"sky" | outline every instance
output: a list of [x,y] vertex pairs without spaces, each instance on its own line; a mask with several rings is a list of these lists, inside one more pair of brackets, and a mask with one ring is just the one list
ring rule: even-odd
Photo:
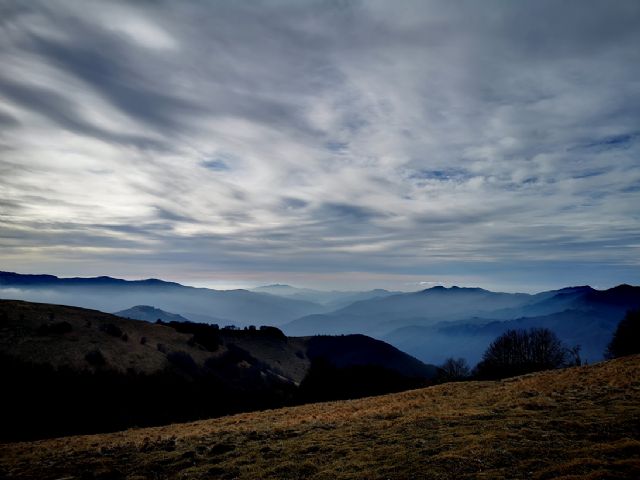
[[413,290],[436,284],[474,286],[506,291],[535,291],[585,283],[600,288],[640,281],[640,2],[636,1],[251,1],[138,2],[53,0],[21,2],[0,1],[0,270],[73,276],[153,277],[218,288],[248,287],[278,282],[327,289],[383,288]]

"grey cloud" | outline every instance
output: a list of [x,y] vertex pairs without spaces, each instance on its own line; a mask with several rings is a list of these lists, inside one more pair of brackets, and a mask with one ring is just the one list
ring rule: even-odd
[[154,90],[153,83],[147,81],[145,77],[137,75],[132,65],[122,65],[120,59],[127,57],[126,45],[119,46],[116,42],[88,46],[86,42],[76,45],[68,45],[44,39],[33,39],[34,49],[49,60],[57,64],[64,70],[75,75],[89,84],[117,107],[136,119],[163,130],[181,128],[181,116],[195,115],[200,111],[199,107],[178,98]]
[[20,125],[20,123],[16,118],[9,114],[4,112],[0,111],[0,125],[4,129],[8,129],[12,127],[16,127]]
[[152,148],[166,150],[168,146],[155,139],[131,135],[114,133],[97,127],[88,122],[83,121],[80,114],[74,109],[68,98],[49,89],[22,85],[0,77],[0,91],[8,98],[14,102],[51,120],[61,127],[78,132],[79,134],[97,138],[107,142],[121,143],[127,145],[135,145],[141,148]]
[[[12,132],[2,135],[0,195],[11,251],[4,249],[0,260],[15,264],[28,261],[20,242],[34,255],[57,248],[45,265],[68,264],[69,258],[108,267],[107,257],[132,269],[158,267],[153,276],[176,271],[243,273],[278,271],[332,274],[358,270],[371,275],[478,274],[499,283],[502,274],[512,282],[552,282],[558,266],[593,277],[637,282],[638,228],[639,141],[640,5],[634,1],[448,2],[444,1],[354,2],[81,3],[68,0],[7,7],[0,24],[0,56],[7,68],[0,85],[4,97],[0,119]],[[519,280],[513,264],[523,265]]]

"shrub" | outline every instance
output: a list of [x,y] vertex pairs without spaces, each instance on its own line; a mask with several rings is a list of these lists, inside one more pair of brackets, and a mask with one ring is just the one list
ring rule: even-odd
[[91,366],[98,367],[106,365],[106,360],[104,356],[100,350],[96,349],[89,352],[85,354],[85,359]]
[[447,358],[443,364],[438,367],[437,381],[442,382],[447,382],[464,380],[470,376],[470,369],[467,362],[464,358]]
[[266,336],[271,337],[287,341],[287,338],[283,332],[279,329],[275,327],[271,326],[261,326],[259,330],[262,335]]
[[123,331],[117,326],[113,324],[110,323],[101,325],[100,330],[112,336],[117,337],[122,337],[123,335]]
[[171,352],[167,354],[167,358],[170,363],[182,371],[186,373],[193,374],[197,373],[198,367],[191,355],[186,352],[182,351],[177,351],[175,352]]
[[225,369],[231,367],[235,368],[239,363],[244,361],[250,364],[259,363],[250,353],[234,344],[229,344],[226,351],[221,355],[217,357],[210,357],[205,363],[206,367],[213,370],[220,369]]
[[193,334],[187,342],[188,346],[194,346],[197,344],[212,352],[216,351],[221,343],[220,335],[218,326],[191,322],[183,322],[171,321],[166,325],[181,333],[188,333]]
[[640,353],[640,310],[634,310],[627,312],[624,318],[620,321],[608,346],[605,353],[605,357],[610,359],[633,354]]
[[64,321],[50,324],[43,324],[38,327],[37,332],[38,335],[51,335],[64,334],[68,333],[72,331],[72,325],[68,322]]

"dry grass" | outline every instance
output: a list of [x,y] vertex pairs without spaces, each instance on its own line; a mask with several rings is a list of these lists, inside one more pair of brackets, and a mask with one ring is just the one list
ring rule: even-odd
[[[171,327],[127,319],[94,310],[66,306],[10,300],[0,300],[0,315],[7,315],[0,323],[0,352],[27,361],[46,364],[56,367],[69,366],[79,370],[92,368],[84,358],[88,351],[99,349],[105,357],[109,368],[123,372],[130,370],[149,374],[160,371],[167,366],[166,354],[157,350],[160,344],[166,352],[185,351],[201,366],[208,358],[222,355],[228,349],[223,345],[214,353],[189,343],[192,334],[179,333]],[[304,377],[310,365],[308,358],[295,355],[299,351],[305,352],[307,347],[305,338],[291,338],[286,343],[245,336],[231,332],[220,331],[220,335],[226,344],[234,344],[246,350],[263,363],[268,365],[272,372],[298,384]],[[73,331],[65,335],[43,336],[35,333],[39,326],[62,321],[69,322]],[[101,328],[108,324],[115,325],[127,334],[128,340],[124,341],[107,334]],[[146,341],[144,345],[139,341],[144,337]]]
[[[90,368],[84,357],[87,352],[97,348],[102,352],[110,368],[124,372],[130,368],[139,372],[152,373],[162,369],[166,364],[166,355],[157,350],[158,343],[164,345],[168,351],[188,350],[197,361],[203,362],[209,354],[189,347],[188,342],[190,335],[178,333],[174,329],[145,322],[129,320],[98,311],[74,307],[9,300],[1,300],[0,305],[0,313],[7,314],[7,319],[0,324],[0,352],[28,361],[48,364],[55,367],[68,366],[78,369]],[[40,336],[35,334],[37,327],[53,322],[65,321],[72,325],[72,331],[66,335]],[[115,338],[100,329],[109,324],[117,326],[129,337],[127,341]],[[141,337],[148,339],[144,346],[140,342]],[[54,314],[54,320],[50,320],[50,314]]]
[[238,415],[205,421],[91,436],[81,436],[26,443],[0,445],[0,477],[39,479],[157,479],[174,478],[195,479],[228,478],[254,479],[275,478],[298,479],[410,479],[488,478],[521,479],[640,479],[640,355],[594,365],[531,375],[499,382],[472,382],[446,385],[359,400],[335,402]]

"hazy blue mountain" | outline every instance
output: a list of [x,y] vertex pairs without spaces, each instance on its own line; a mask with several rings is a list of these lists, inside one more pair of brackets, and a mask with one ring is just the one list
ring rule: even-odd
[[131,281],[107,277],[83,278],[60,278],[50,275],[25,275],[8,272],[0,272],[0,298],[25,300],[70,305],[107,311],[120,311],[134,305],[153,305],[157,308],[182,315],[195,320],[198,315],[200,320],[207,318],[216,323],[221,319],[239,325],[261,324],[279,325],[308,314],[325,311],[324,307],[311,302],[241,290],[222,291],[204,288],[196,288],[155,279]]
[[326,304],[326,306],[332,310],[335,310],[343,308],[356,302],[378,298],[382,298],[402,293],[402,292],[383,290],[385,289],[376,289],[372,290],[359,292],[342,292],[344,295]]
[[176,321],[182,322],[191,320],[180,315],[172,313],[147,305],[138,305],[128,309],[116,312],[113,314],[125,318],[154,322],[157,320],[161,320],[165,322]]
[[273,295],[318,303],[326,306],[328,311],[336,310],[357,301],[365,300],[379,297],[383,297],[399,293],[381,289],[377,289],[366,291],[324,291],[312,289],[294,287],[289,285],[277,284],[272,284],[251,289],[251,291],[259,293],[267,293]]
[[572,308],[575,302],[579,302],[589,294],[597,291],[589,286],[579,286],[575,287],[568,287],[556,290],[542,292],[531,296],[527,302],[519,306],[497,310],[493,312],[493,318],[500,319],[511,319],[523,316],[541,316]]
[[434,326],[405,326],[381,336],[385,341],[410,354],[424,361],[425,358],[432,358],[434,364],[440,364],[449,357],[464,357],[473,367],[481,358],[482,354],[495,338],[494,332],[478,331],[472,333],[452,332],[442,331]]
[[292,335],[363,333],[384,340],[426,362],[439,363],[449,356],[463,356],[471,363],[477,362],[490,342],[509,328],[547,327],[553,330],[570,346],[581,345],[583,358],[592,361],[600,360],[615,327],[628,309],[640,307],[640,287],[622,285],[602,291],[586,286],[565,288],[533,295],[497,293],[480,289],[436,287],[419,292],[357,302],[347,307],[331,313],[309,315],[284,325],[283,330]]
[[423,360],[429,359],[436,364],[451,356],[464,356],[472,365],[479,361],[487,347],[495,338],[509,329],[524,329],[534,327],[545,327],[551,329],[569,346],[581,345],[581,358],[590,362],[600,360],[618,322],[623,317],[605,315],[597,311],[566,310],[545,316],[535,317],[526,317],[510,320],[492,321],[484,318],[484,323],[472,323],[466,324],[458,322],[454,324],[445,323],[429,327],[411,326],[398,329],[381,338],[402,350]]
[[481,316],[496,310],[511,308],[522,305],[529,301],[531,296],[524,294],[512,294],[491,292],[480,288],[434,287],[422,291],[399,294],[359,301],[331,313],[310,315],[296,320],[283,326],[286,331],[292,335],[365,333],[371,335],[381,336],[402,326],[419,325],[429,325],[444,321],[460,320],[474,316]]

